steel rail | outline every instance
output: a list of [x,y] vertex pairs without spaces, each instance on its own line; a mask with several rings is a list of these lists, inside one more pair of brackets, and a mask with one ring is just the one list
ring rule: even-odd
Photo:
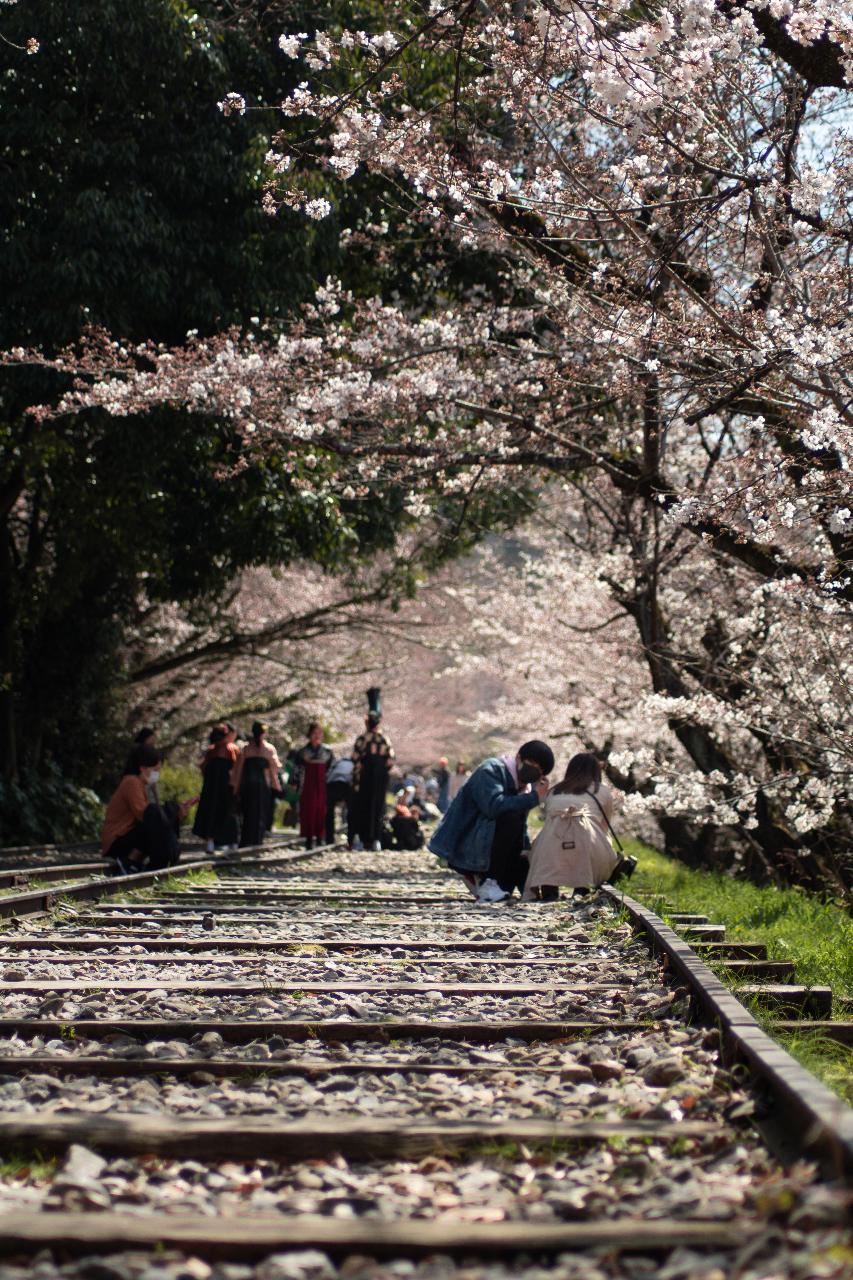
[[[144,871],[124,876],[103,876],[76,881],[62,882],[51,887],[0,896],[0,918],[17,917],[47,912],[55,908],[61,898],[77,901],[99,901],[133,889],[144,888],[171,877],[182,877],[194,871],[239,865],[265,859],[263,855],[275,855],[269,858],[270,862],[298,861],[312,857],[319,851],[292,850],[291,845],[283,843],[248,847],[226,857],[216,856],[183,860],[163,870]],[[285,856],[281,850],[288,850]]]
[[827,1173],[853,1178],[853,1110],[772,1039],[732,992],[689,945],[654,912],[615,887],[603,886],[610,899],[626,913],[635,929],[645,935],[653,954],[665,955],[670,971],[687,985],[694,1017],[720,1030],[722,1058],[729,1063],[744,1062],[760,1089],[762,1106],[755,1120],[770,1149],[785,1161],[802,1156],[816,1158]]

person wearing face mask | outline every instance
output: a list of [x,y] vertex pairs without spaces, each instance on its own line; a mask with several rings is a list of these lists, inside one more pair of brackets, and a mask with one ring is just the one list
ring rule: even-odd
[[550,747],[542,741],[532,740],[519,747],[518,753],[486,759],[470,776],[457,794],[429,842],[429,849],[461,875],[469,891],[480,901],[493,902],[509,898],[515,889],[523,891],[528,865],[522,855],[527,845],[527,814],[542,802],[548,791],[547,776],[554,767],[554,756]]
[[[135,736],[124,767],[124,775],[133,775],[136,770],[136,758],[140,747],[144,746],[156,749],[155,730],[150,727],[142,727]],[[149,803],[160,804],[158,784],[155,780],[146,787],[146,793]]]
[[177,805],[174,820],[170,819],[161,806],[149,801],[147,789],[158,782],[161,754],[154,746],[142,745],[137,747],[116,790],[108,803],[101,835],[102,856],[114,859],[121,874],[131,874],[145,869],[156,870],[171,865],[178,860],[179,850],[176,826],[198,798]]

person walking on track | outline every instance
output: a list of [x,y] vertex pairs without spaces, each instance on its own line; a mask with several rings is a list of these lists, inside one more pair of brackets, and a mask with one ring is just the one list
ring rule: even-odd
[[353,767],[353,847],[381,851],[381,833],[385,814],[388,777],[394,758],[394,750],[392,744],[379,727],[382,717],[380,697],[381,691],[377,686],[367,690],[368,706],[365,732],[357,738],[352,751]]
[[337,806],[343,802],[347,828],[347,843],[352,844],[352,790],[353,762],[350,757],[343,757],[334,760],[326,772],[326,843],[332,845],[335,841],[335,819]]
[[304,837],[306,850],[321,844],[326,840],[327,807],[327,782],[328,772],[334,761],[334,753],[323,744],[323,728],[318,722],[312,722],[308,728],[308,741],[296,754],[296,762],[299,773],[299,817],[300,833]]

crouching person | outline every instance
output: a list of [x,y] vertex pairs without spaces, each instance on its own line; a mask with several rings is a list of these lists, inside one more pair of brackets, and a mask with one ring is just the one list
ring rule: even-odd
[[610,787],[602,778],[601,764],[592,753],[578,753],[570,760],[564,779],[551,790],[545,801],[545,814],[543,826],[531,849],[528,876],[524,896],[526,900],[554,901],[558,898],[560,885],[587,892],[605,882],[613,883],[624,875],[629,877],[638,861],[632,857],[620,856],[611,843],[614,794]]
[[457,794],[429,842],[428,848],[462,876],[470,892],[482,902],[500,901],[511,896],[514,890],[523,891],[527,874],[527,862],[523,855],[529,844],[527,837],[527,814],[542,802],[548,791],[547,776],[554,767],[554,754],[546,743],[534,740],[523,745],[515,755],[487,759],[470,776]]
[[149,802],[147,788],[158,783],[161,754],[153,747],[145,745],[136,748],[129,759],[125,773],[108,804],[101,835],[102,856],[114,859],[121,874],[131,874],[143,870],[159,870],[177,862],[180,854],[178,839],[179,824],[192,804],[193,800],[177,805],[164,806]]

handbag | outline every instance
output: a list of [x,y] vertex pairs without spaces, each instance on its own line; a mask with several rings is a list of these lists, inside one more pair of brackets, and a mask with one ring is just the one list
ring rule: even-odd
[[614,841],[617,849],[621,856],[625,856],[623,847],[607,815],[595,793],[589,792],[592,798],[598,807]]

